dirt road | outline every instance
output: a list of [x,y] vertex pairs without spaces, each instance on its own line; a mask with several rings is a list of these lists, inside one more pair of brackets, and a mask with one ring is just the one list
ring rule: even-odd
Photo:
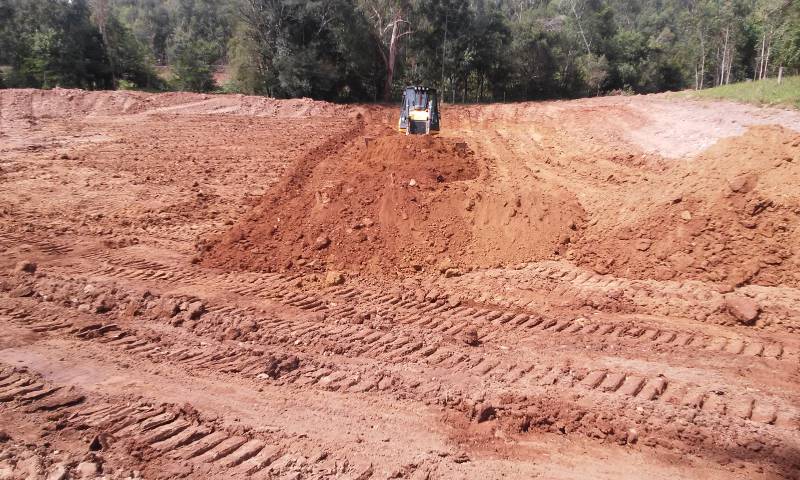
[[393,107],[339,106],[307,100],[279,101],[257,97],[0,89],[0,478],[424,478],[799,478],[800,464],[800,113],[730,104],[690,102],[666,96],[618,97],[575,101],[443,107],[443,133],[434,139],[396,134]]

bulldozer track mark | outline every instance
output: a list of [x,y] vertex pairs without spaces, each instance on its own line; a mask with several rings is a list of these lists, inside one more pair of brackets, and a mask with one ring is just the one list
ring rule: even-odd
[[180,409],[168,404],[159,404],[140,400],[134,403],[113,398],[91,398],[70,388],[50,384],[41,380],[38,375],[6,365],[0,364],[4,378],[17,378],[32,386],[38,386],[43,393],[37,396],[27,395],[23,388],[1,393],[3,404],[11,404],[11,408],[23,415],[35,415],[40,412],[64,412],[59,416],[66,421],[59,427],[81,431],[87,429],[143,445],[156,455],[186,461],[202,467],[207,474],[219,474],[234,478],[268,478],[289,473],[296,464],[302,463],[305,471],[314,478],[325,475],[338,465],[338,475],[360,475],[367,480],[372,474],[364,475],[365,469],[361,463],[316,447],[316,453],[302,453],[302,447],[298,448],[298,439],[283,433],[267,436],[255,434],[245,435],[231,433],[225,428],[186,418]]
[[[292,350],[296,336],[278,342],[275,351],[244,351],[230,346],[209,350],[207,346],[174,345],[153,340],[113,323],[96,322],[68,329],[76,338],[120,348],[127,354],[147,357],[152,361],[169,360],[193,369],[209,370],[279,385],[320,389],[334,392],[379,395],[389,391],[407,398],[458,405],[466,399],[455,393],[448,393],[449,400],[443,400],[441,387],[456,393],[459,385],[438,381],[418,381],[391,373],[393,360],[400,357],[434,368],[467,375],[473,381],[483,378],[490,382],[503,382],[510,391],[535,399],[552,392],[562,395],[574,391],[586,391],[600,410],[615,398],[625,398],[640,405],[655,404],[668,411],[687,408],[714,418],[732,418],[745,420],[784,430],[797,431],[798,421],[794,408],[768,398],[751,397],[745,398],[722,396],[708,388],[672,381],[662,376],[649,376],[636,372],[601,370],[580,374],[568,366],[537,361],[521,365],[501,358],[486,357],[483,353],[465,354],[448,345],[427,345],[419,339],[370,329],[360,324],[331,325],[331,330],[342,335],[337,342],[353,343],[360,339],[367,348],[357,355],[373,359],[370,367],[338,366],[318,364],[316,355]],[[99,411],[89,421],[116,433],[147,433],[148,444],[165,445],[170,439],[196,436],[188,425],[178,422],[163,410],[147,410],[143,412],[117,411]],[[228,440],[224,447],[214,450],[215,445],[189,455],[189,459],[210,458],[237,463],[246,462],[227,458],[246,444],[225,436],[218,443]],[[1,383],[10,383],[7,387],[0,386],[0,401],[8,395],[15,397],[46,390],[45,385],[8,376]],[[290,353],[298,357],[300,367],[272,376],[265,368],[271,355],[286,351],[288,346]],[[496,315],[482,310],[478,315],[508,323],[529,321],[516,315]],[[541,328],[552,329],[567,322],[541,322]],[[34,324],[35,312],[21,317],[26,325]],[[197,441],[185,440],[186,447],[198,445]],[[66,329],[58,329],[51,334],[62,335]],[[252,446],[242,456],[251,455]],[[606,336],[614,329],[604,329]],[[307,326],[318,327],[316,321]]]
[[60,386],[52,386],[25,372],[16,370],[5,364],[4,368],[11,372],[10,377],[17,381],[0,388],[0,403],[6,403],[13,402],[18,409],[31,413],[44,411],[50,412],[69,408],[84,402],[85,397],[77,393],[68,391]]
[[[463,375],[470,381],[507,382],[505,387],[535,399],[550,392],[562,396],[584,390],[601,408],[621,397],[638,405],[655,404],[668,412],[687,408],[713,418],[741,419],[783,430],[798,430],[796,409],[782,401],[759,395],[748,398],[735,398],[701,387],[635,372],[604,370],[582,375],[567,366],[543,359],[520,367],[498,355],[496,343],[522,330],[534,335],[562,336],[569,342],[577,336],[641,342],[738,355],[756,355],[781,361],[786,358],[781,344],[761,344],[738,338],[712,337],[675,330],[667,330],[636,322],[614,323],[576,318],[549,318],[519,309],[480,308],[450,305],[446,300],[423,301],[375,292],[355,286],[319,293],[298,293],[295,284],[301,277],[272,276],[271,298],[298,309],[326,306],[325,317],[283,318],[265,316],[252,308],[210,304],[206,316],[236,316],[255,320],[264,344],[276,347],[258,352],[231,346],[209,349],[208,345],[175,345],[110,321],[82,322],[64,319],[65,309],[40,302],[31,307],[1,306],[0,311],[16,323],[54,335],[68,333],[82,340],[112,346],[124,353],[156,361],[171,360],[190,369],[208,370],[274,384],[347,393],[378,395],[386,392],[427,402],[465,402],[465,398],[456,393],[448,393],[450,400],[442,400],[441,388],[457,390],[458,386],[447,382],[417,381],[391,370],[396,359]],[[441,339],[456,336],[469,327],[478,327],[483,352],[466,354]],[[281,351],[298,356],[300,368],[275,374],[266,372],[264,357]],[[318,354],[325,351],[340,355],[370,360],[370,367],[341,365],[334,368],[318,361]],[[395,324],[387,331],[371,328],[360,315],[393,310]],[[164,412],[148,411],[134,423],[117,423],[107,418],[109,429],[126,432],[153,417],[156,423],[164,421]],[[26,396],[45,389],[40,385],[20,385],[11,390],[0,389],[0,399],[4,393]],[[214,330],[201,321],[194,328],[200,337]],[[178,435],[190,428],[179,424],[163,429]],[[146,430],[172,424],[168,422]]]
[[[627,331],[622,327],[616,333],[618,337],[628,340],[650,341],[661,345],[694,348],[709,345],[713,341],[725,343],[719,351],[735,355],[757,356],[779,360],[785,358],[783,346],[777,343],[765,344],[754,341],[731,338],[713,339],[704,335],[687,332],[665,330],[658,328],[633,327]],[[467,316],[472,320],[477,321],[491,322],[491,331],[496,331],[495,326],[518,327],[525,329],[536,329],[552,333],[608,335],[615,331],[612,324],[597,324],[592,322],[584,326],[567,319],[553,323],[553,319],[545,321],[535,316],[526,318],[524,313],[483,310]],[[375,306],[376,310],[395,310],[399,321],[429,327],[435,329],[448,319],[457,320],[466,312],[452,310],[443,302],[431,304],[420,302],[398,303],[398,299],[391,297],[386,298],[375,296],[383,303]],[[327,312],[331,318],[347,319],[352,317],[353,311],[336,311],[329,308]],[[461,327],[454,323],[451,327],[453,333],[457,333]],[[358,291],[351,289],[347,293],[359,298]],[[426,318],[426,314],[440,316],[440,318]],[[790,354],[794,360],[798,357]]]
[[686,407],[709,414],[719,416],[729,416],[762,424],[775,425],[795,431],[800,425],[797,409],[791,406],[779,409],[772,400],[758,399],[749,396],[727,395],[721,390],[708,389],[707,387],[671,382],[661,376],[646,378],[636,374],[617,373],[604,370],[597,370],[589,373],[578,383],[579,387],[591,391],[616,394],[646,401],[657,401],[681,407]]
[[[502,283],[506,291],[511,292],[508,301],[521,304],[529,301],[540,302],[557,302],[565,295],[584,301],[613,292],[618,301],[594,305],[599,309],[613,312],[636,313],[686,317],[714,323],[714,319],[720,315],[719,308],[723,296],[711,286],[697,281],[683,281],[657,282],[653,280],[641,280],[618,278],[590,273],[579,267],[561,262],[547,261],[529,264],[518,270],[498,272],[495,282]],[[761,303],[771,306],[762,313],[766,319],[778,319],[789,311],[800,312],[800,298],[785,295],[775,291],[768,291],[761,287],[751,286],[744,290]],[[460,288],[479,293],[486,285],[467,276],[455,280],[447,288]]]
[[21,244],[28,244],[32,245],[45,254],[55,256],[68,254],[73,251],[73,247],[64,244],[56,243],[43,239],[36,238],[36,237],[29,234],[24,235],[11,232],[0,232],[0,241],[9,246],[15,246]]
[[[302,275],[262,274],[228,274],[218,277],[200,272],[186,272],[184,268],[176,268],[177,273],[162,274],[157,280],[199,282],[209,281],[222,283],[234,293],[244,296],[253,295],[312,313],[325,313],[327,319],[350,321],[362,312],[391,312],[400,323],[431,329],[442,334],[454,335],[464,330],[472,322],[477,322],[481,341],[497,340],[517,329],[554,335],[579,336],[587,338],[615,335],[623,341],[650,342],[659,345],[686,349],[690,351],[700,348],[727,354],[759,357],[777,360],[799,360],[796,352],[786,353],[782,345],[741,339],[713,338],[704,335],[645,326],[615,329],[613,324],[590,322],[583,324],[572,319],[542,319],[534,313],[521,310],[471,309],[463,307],[453,307],[445,301],[420,301],[353,286],[322,289],[319,294],[295,286],[296,281],[303,279]],[[109,265],[102,273],[106,276],[148,280],[156,279],[157,273],[149,267],[174,268],[140,259],[118,261],[127,265],[137,265],[137,269]],[[212,313],[238,315],[255,315],[252,310],[216,305],[209,308]],[[302,342],[313,341],[315,324],[308,324],[300,336]],[[570,274],[557,269],[540,268],[544,278]],[[586,278],[596,282],[603,277],[595,275]],[[353,308],[353,302],[361,308]]]

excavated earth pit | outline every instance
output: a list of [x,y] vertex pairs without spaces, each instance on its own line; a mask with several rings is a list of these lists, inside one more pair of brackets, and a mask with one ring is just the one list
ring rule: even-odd
[[405,136],[394,131],[396,109],[383,106],[338,106],[306,99],[286,101],[246,96],[55,90],[0,90],[0,478],[276,478],[280,479],[655,478],[764,479],[799,478],[800,452],[800,113],[720,102],[694,102],[664,95],[602,98],[554,102],[443,107],[442,133],[435,137]]

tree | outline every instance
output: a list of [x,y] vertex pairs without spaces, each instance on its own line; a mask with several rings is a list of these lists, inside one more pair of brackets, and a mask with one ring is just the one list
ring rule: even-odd
[[773,48],[778,44],[776,50],[780,50],[782,41],[787,31],[796,31],[796,24],[792,25],[785,20],[792,17],[791,12],[798,10],[797,2],[789,0],[762,0],[757,3],[754,14],[761,31],[760,49],[757,53],[758,64],[753,79],[762,79],[767,77],[769,73],[770,60],[772,59]]
[[[598,95],[600,95],[600,91],[608,76],[609,65],[605,56],[600,56],[598,57],[590,54],[585,57],[585,63],[586,79],[588,87]],[[633,77],[636,73],[632,72],[629,76]]]
[[216,47],[198,36],[189,26],[184,26],[176,32],[171,51],[173,78],[172,82],[178,89],[199,92],[211,91],[215,86],[211,62],[216,52]]
[[414,15],[414,34],[406,38],[404,51],[399,63],[400,77],[405,84],[423,83],[427,85],[438,86],[443,98],[447,98],[448,89],[452,98],[455,94],[457,78],[463,78],[463,67],[471,62],[473,54],[471,33],[473,29],[474,16],[468,0],[422,0],[412,5]]
[[291,0],[249,0],[241,11],[241,22],[232,45],[233,61],[236,66],[232,87],[261,92],[278,97],[308,96],[332,100],[375,99],[378,56],[370,46],[369,25],[354,3],[348,0],[317,0],[302,2]]
[[385,66],[385,81],[383,91],[383,101],[388,101],[391,96],[399,47],[401,39],[413,33],[411,24],[404,12],[404,6],[400,1],[392,0],[361,0],[361,7],[366,16],[370,19],[372,27],[372,36]]
[[163,86],[152,67],[154,62],[145,46],[137,39],[131,30],[120,21],[109,0],[91,0],[92,18],[101,35],[110,67],[113,82],[115,87],[120,80],[133,87],[153,89]]
[[601,94],[621,88],[643,93],[691,87],[700,88],[773,75],[780,66],[797,73],[800,66],[800,0],[103,0],[0,0],[0,62],[4,86],[111,88],[165,88],[155,72],[156,64],[174,72],[172,88],[205,91],[213,88],[214,71],[227,67],[231,74],[225,90],[284,97],[305,96],[340,101],[389,99],[399,83],[438,86],[443,97],[451,101],[554,98]]
[[779,65],[793,69],[796,74],[800,71],[800,2],[795,1],[790,3],[785,8],[782,16],[783,22],[778,31],[776,42],[776,61]]
[[110,15],[105,28],[106,34],[106,48],[112,71],[115,80],[126,82],[136,88],[155,89],[164,89],[164,83],[156,74],[152,66],[156,62],[147,47],[138,40],[130,29],[123,25],[115,15]]
[[501,11],[493,6],[488,7],[480,0],[474,19],[472,33],[472,41],[475,53],[473,66],[477,84],[476,100],[481,101],[488,90],[494,98],[494,90],[504,91],[504,85],[510,75],[510,59],[503,54],[511,43],[511,32]]
[[91,20],[88,6],[84,0],[45,0],[34,2],[5,0],[4,10],[12,15],[2,28],[4,40],[10,53],[4,54],[12,68],[6,78],[9,86],[29,86],[47,88],[56,86],[88,88],[113,88],[112,74],[100,33]]
[[247,27],[242,23],[238,27],[228,44],[228,49],[230,61],[229,66],[232,72],[232,76],[228,86],[231,90],[252,95],[260,95],[269,94],[264,76],[264,70],[258,45],[252,35],[248,34]]

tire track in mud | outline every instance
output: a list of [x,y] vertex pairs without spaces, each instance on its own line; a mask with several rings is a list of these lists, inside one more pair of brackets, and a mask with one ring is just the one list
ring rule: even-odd
[[[427,337],[404,331],[383,331],[360,324],[334,322],[324,325],[319,322],[301,322],[277,319],[259,320],[259,329],[268,332],[272,323],[285,329],[266,335],[274,349],[257,351],[222,343],[210,350],[208,343],[187,347],[184,342],[171,342],[114,324],[92,323],[69,330],[75,337],[96,342],[121,353],[180,364],[189,370],[218,372],[273,384],[340,392],[398,396],[446,406],[474,416],[475,403],[470,399],[469,388],[496,389],[521,400],[513,400],[500,418],[512,417],[535,406],[541,411],[559,418],[576,395],[589,405],[589,411],[605,412],[604,417],[614,419],[620,432],[633,425],[643,425],[654,438],[664,435],[662,422],[665,418],[690,412],[701,419],[699,426],[716,425],[735,437],[737,428],[732,423],[746,420],[745,427],[758,433],[758,438],[778,438],[797,435],[797,409],[779,399],[762,395],[731,396],[724,386],[698,385],[636,371],[576,368],[571,365],[526,355],[527,364],[518,362],[514,350],[506,356],[489,347],[470,352],[444,341],[429,343]],[[65,332],[65,324],[52,322],[48,314],[44,323],[38,322],[35,315],[5,311],[18,322],[42,331]],[[423,376],[405,374],[392,367],[399,359],[424,366],[427,370]],[[339,293],[357,300],[365,299],[351,287]],[[649,413],[633,418],[625,411],[645,407]],[[591,429],[592,421],[581,425],[582,415],[571,428]],[[369,363],[356,366],[343,362],[345,357]],[[206,330],[196,325],[193,332],[203,339]],[[317,360],[320,353],[333,357],[327,363]],[[538,326],[556,327],[559,323],[539,321]],[[555,405],[542,405],[542,400],[560,399]],[[315,305],[315,300],[302,297],[303,305]],[[435,311],[443,306],[433,302],[427,307]],[[372,294],[366,296],[380,299],[387,295]],[[503,315],[492,312],[487,315],[496,319]]]
[[[85,257],[102,259],[102,264],[90,268],[87,274],[134,280],[223,285],[232,292],[245,297],[255,297],[279,301],[287,305],[315,312],[325,311],[339,320],[357,312],[349,303],[357,303],[361,311],[392,312],[395,319],[410,323],[414,315],[435,315],[446,322],[475,321],[480,340],[500,338],[511,329],[532,332],[538,330],[574,336],[616,337],[624,341],[647,342],[657,345],[767,358],[800,360],[800,355],[794,348],[788,349],[779,342],[760,341],[738,336],[711,336],[686,330],[666,328],[643,321],[640,326],[634,321],[619,323],[591,321],[579,315],[572,319],[544,322],[543,317],[535,312],[540,310],[541,299],[513,303],[507,309],[458,307],[448,308],[447,301],[429,302],[425,300],[404,301],[386,293],[377,294],[366,289],[336,288],[317,293],[309,292],[308,285],[289,294],[292,283],[304,279],[302,274],[217,274],[201,268],[187,268],[127,257],[119,259],[113,254],[97,253]],[[648,286],[636,287],[646,282],[611,278],[575,270],[566,272],[558,266],[528,266],[523,272],[531,271],[532,275],[524,279],[524,288],[550,292],[553,297],[567,296],[572,298],[595,297],[611,290],[633,292],[628,304],[641,305],[646,302],[636,296],[638,292],[651,303],[678,305],[680,311],[652,312],[649,307],[644,310],[647,315],[653,313],[690,316],[692,310],[702,309],[704,302],[714,303],[717,310],[722,301],[721,295],[707,290],[699,293],[693,284],[680,284],[661,292],[655,292]],[[771,303],[787,311],[795,308],[793,299],[787,298],[782,302],[773,297]],[[456,282],[444,291],[459,291],[470,287],[473,281]],[[553,279],[578,284],[561,287]],[[338,309],[328,304],[347,305]],[[679,301],[662,300],[660,295]]]
[[[276,274],[252,276],[256,286],[232,287],[230,291],[242,295],[254,295],[307,311],[324,313],[324,323],[355,324],[373,312],[394,310],[393,321],[395,326],[403,324],[416,328],[410,331],[396,333],[412,340],[419,331],[426,330],[448,336],[456,335],[471,327],[477,327],[480,341],[501,341],[506,334],[521,330],[534,335],[562,335],[567,342],[577,337],[612,338],[616,341],[634,341],[685,348],[689,352],[706,351],[779,360],[797,361],[794,352],[787,352],[781,342],[765,343],[742,338],[714,337],[684,331],[639,325],[635,322],[594,322],[581,317],[554,318],[490,309],[478,309],[449,303],[445,300],[427,301],[390,294],[367,292],[353,288],[329,289],[324,296],[293,291],[292,284],[303,277],[297,275],[286,277]],[[319,328],[323,322],[319,320],[272,322],[257,321],[262,332],[261,341],[292,336],[296,344],[315,345],[326,339],[338,346],[337,353],[346,354],[355,339],[356,343],[375,342],[378,347],[400,341],[395,335],[383,338],[374,331],[358,335],[363,329],[358,329],[349,335],[334,330],[330,332]],[[211,305],[208,312],[219,316],[255,314],[255,309]],[[419,343],[409,340],[395,345],[397,351],[405,357],[422,348]],[[355,355],[371,352],[362,345],[352,348]],[[429,356],[436,350],[426,349]],[[138,270],[140,274],[151,270]],[[136,279],[142,275],[131,275]]]
[[[650,280],[635,280],[596,274],[574,265],[550,261],[519,266],[513,270],[484,272],[441,281],[437,285],[441,290],[471,292],[478,298],[485,289],[487,282],[501,284],[506,288],[507,301],[518,307],[541,306],[543,301],[558,306],[580,307],[585,306],[611,313],[634,313],[681,317],[709,323],[724,323],[730,321],[723,311],[724,295],[710,285],[697,281],[677,281],[658,282]],[[763,306],[760,318],[779,327],[771,329],[792,331],[793,325],[786,321],[800,312],[800,298],[790,292],[772,288],[749,286],[739,289],[739,293],[749,296]]]
[[[544,315],[539,313],[538,302],[532,301],[504,308],[460,305],[460,301],[450,301],[445,293],[439,300],[439,292],[456,290],[465,284],[457,282],[453,289],[432,289],[428,299],[406,292],[388,294],[384,291],[358,287],[334,287],[315,292],[301,274],[265,274],[245,273],[217,274],[206,269],[173,266],[131,257],[118,258],[112,254],[102,253],[95,256],[103,259],[101,265],[89,268],[87,274],[146,281],[182,282],[220,286],[242,297],[257,297],[311,312],[324,312],[328,320],[350,322],[360,315],[387,314],[396,322],[454,335],[469,327],[475,327],[480,341],[500,341],[509,334],[523,332],[529,335],[555,334],[566,339],[614,339],[625,343],[682,349],[688,353],[704,351],[779,360],[800,361],[799,353],[778,341],[763,341],[741,336],[710,336],[696,331],[671,328],[643,320],[606,321],[589,319],[580,315]],[[545,266],[527,268],[537,275],[530,281],[542,280],[541,290],[552,290],[554,296],[560,295],[547,280],[559,277],[577,281],[581,285],[574,288],[589,290],[593,296],[600,290],[616,289],[635,291],[626,280],[573,271],[565,273],[558,267]],[[680,290],[675,296],[697,306],[713,292],[697,293],[693,285],[675,287]],[[220,315],[247,312],[239,307],[219,306],[209,310]],[[308,335],[316,333],[309,324]]]
[[45,238],[39,238],[30,234],[23,234],[5,231],[0,231],[0,246],[5,246],[9,247],[21,244],[29,244],[35,247],[43,253],[47,255],[54,256],[64,255],[73,251],[72,247],[66,244],[53,242]]
[[577,315],[561,315],[555,316],[538,314],[527,309],[501,309],[489,307],[458,305],[447,300],[421,301],[414,299],[403,302],[400,297],[378,297],[374,294],[353,295],[352,300],[362,305],[371,301],[376,305],[369,307],[377,311],[393,309],[401,311],[393,318],[398,322],[445,333],[457,334],[469,327],[476,327],[479,341],[501,341],[509,334],[522,331],[538,334],[558,334],[573,339],[580,337],[614,337],[626,341],[685,347],[687,351],[707,350],[735,355],[745,355],[782,360],[797,360],[796,352],[788,352],[780,342],[769,343],[734,337],[713,337],[689,331],[660,327],[644,321],[610,322],[596,321]]
[[161,462],[180,465],[196,479],[211,475],[223,475],[229,478],[297,478],[298,474],[305,478],[335,477],[365,480],[373,476],[372,464],[357,463],[285,433],[270,434],[237,431],[204,419],[195,410],[144,400],[133,400],[111,397],[103,398],[81,393],[77,389],[53,384],[44,380],[36,374],[0,363],[0,404],[9,405],[17,414],[28,415],[47,413],[49,422],[59,422],[59,430],[92,431],[98,442],[97,449],[113,448],[119,443],[124,451],[139,451],[138,458],[151,462]]

